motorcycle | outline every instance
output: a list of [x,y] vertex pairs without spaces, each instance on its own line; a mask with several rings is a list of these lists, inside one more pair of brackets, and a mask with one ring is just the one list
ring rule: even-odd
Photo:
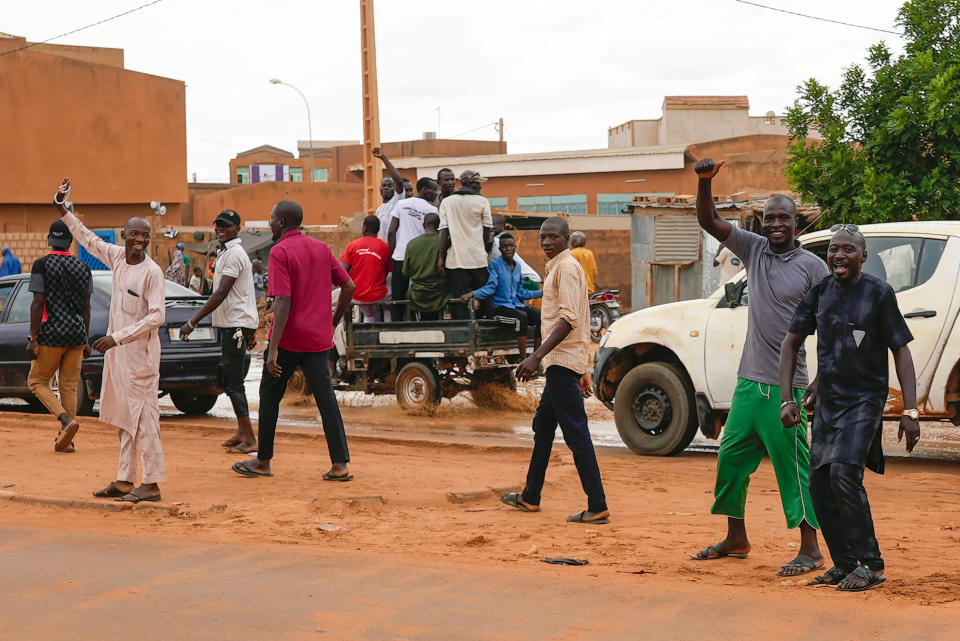
[[593,342],[599,342],[601,337],[606,330],[615,320],[621,317],[619,289],[603,290],[592,293],[589,298],[590,314],[590,334]]

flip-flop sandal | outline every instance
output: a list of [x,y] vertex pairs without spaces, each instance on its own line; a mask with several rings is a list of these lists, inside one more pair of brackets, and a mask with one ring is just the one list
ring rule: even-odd
[[586,559],[575,559],[563,557],[555,557],[551,558],[544,558],[540,560],[545,563],[557,565],[564,565],[579,566],[588,565],[589,561]]
[[75,453],[76,449],[75,444],[71,442],[67,447],[60,452],[61,453]]
[[[719,543],[707,547],[697,552],[688,555],[691,559],[700,561],[715,560],[726,558],[746,559],[749,553],[735,553],[727,552]],[[717,554],[714,556],[711,554]]]
[[845,578],[848,573],[835,566],[822,575],[813,578],[807,585],[816,587],[821,586],[837,585]]
[[585,518],[586,511],[567,517],[568,522],[599,525],[609,523],[609,517],[603,517],[597,518],[596,516],[589,518]]
[[500,497],[500,502],[524,512],[540,512],[540,506],[532,506],[521,501],[519,493],[509,493]]
[[79,429],[79,423],[75,420],[73,420],[65,426],[61,428],[55,442],[55,452],[65,452],[72,442]]
[[846,588],[839,585],[835,588],[837,591],[854,592],[859,592],[868,590],[886,581],[886,576],[875,574],[871,569],[863,565],[860,565],[850,573],[866,581],[865,585]]
[[134,494],[132,491],[116,499],[117,502],[127,502],[135,504],[141,502],[157,502],[161,501],[161,495],[141,496]]
[[124,496],[129,493],[121,490],[116,486],[115,482],[110,482],[106,487],[101,490],[95,491],[91,494],[96,497],[101,498],[115,498]]
[[241,448],[238,444],[226,449],[227,453],[247,454],[254,453],[258,451],[258,446],[256,445],[244,447]]
[[324,481],[342,482],[347,482],[353,480],[354,476],[352,474],[348,473],[344,475],[333,475],[329,473],[325,473],[321,476]]
[[265,473],[256,471],[251,469],[246,465],[247,461],[240,461],[232,465],[232,470],[240,475],[253,478],[258,477],[272,477],[274,473],[270,472]]
[[[810,556],[800,553],[794,559],[782,566],[778,572],[778,576],[784,577],[799,576],[825,567],[823,562],[817,564]],[[800,569],[802,571],[792,574],[784,574],[783,569],[792,568]]]

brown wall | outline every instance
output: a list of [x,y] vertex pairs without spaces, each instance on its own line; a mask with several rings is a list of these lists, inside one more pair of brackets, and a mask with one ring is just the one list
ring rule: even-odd
[[360,209],[362,198],[362,185],[323,183],[267,182],[241,186],[196,196],[193,203],[193,221],[196,226],[211,225],[217,214],[226,207],[237,210],[244,221],[268,220],[271,209],[279,200],[292,200],[299,203],[304,209],[303,225],[317,225],[338,224],[341,217],[350,217]]
[[[589,230],[587,248],[593,252],[597,262],[598,272],[597,284],[604,289],[620,289],[623,306],[631,309],[631,283],[630,254],[631,230]],[[511,230],[510,233],[517,239],[517,251],[530,266],[544,276],[546,258],[539,245],[539,232],[535,230],[525,230],[521,231]],[[570,217],[571,231],[576,231],[576,217]]]
[[0,233],[0,247],[10,247],[14,255],[19,259],[23,273],[29,273],[35,260],[46,254],[49,250],[47,243],[47,233]]
[[[52,204],[0,204],[0,232],[41,232],[46,235],[51,223],[60,216]],[[127,204],[96,204],[76,205],[77,213],[82,215],[86,223],[92,228],[120,228],[129,217],[138,216],[150,219],[155,217],[153,210],[146,203],[131,203]],[[177,203],[166,203],[167,212],[160,222],[162,226],[176,226],[181,224],[181,205]]]
[[[116,212],[124,212],[135,202],[144,205],[154,199],[165,203],[169,211],[187,200],[184,83],[174,80],[128,71],[118,67],[68,58],[31,49],[0,57],[0,196],[1,205],[36,205],[49,203],[62,176],[71,176],[75,188],[70,198],[79,206],[123,206]],[[13,219],[0,218],[0,222],[24,223],[31,211],[19,212],[5,208],[0,214],[11,214]]]

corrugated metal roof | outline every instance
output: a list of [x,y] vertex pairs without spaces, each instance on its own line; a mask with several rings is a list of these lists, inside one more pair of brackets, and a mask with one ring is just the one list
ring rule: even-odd
[[654,218],[654,261],[695,261],[699,259],[700,249],[700,230],[696,217],[690,216],[660,215]]

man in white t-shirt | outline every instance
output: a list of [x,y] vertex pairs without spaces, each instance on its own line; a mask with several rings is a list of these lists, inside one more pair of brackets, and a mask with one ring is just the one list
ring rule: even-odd
[[714,261],[714,266],[719,266],[721,269],[721,282],[726,283],[744,268],[742,261],[725,246],[721,245],[721,249],[717,254]]
[[[390,248],[393,265],[392,274],[392,299],[397,300],[406,299],[409,286],[409,281],[403,273],[403,265],[408,243],[424,233],[423,219],[429,213],[438,213],[437,208],[432,204],[437,195],[438,183],[429,177],[424,177],[417,181],[417,196],[405,199],[394,208],[388,234],[388,244]],[[394,320],[404,320],[405,305],[394,305],[392,312]]]
[[[489,202],[480,193],[481,183],[485,181],[477,171],[467,170],[460,175],[461,188],[442,200],[440,208],[439,247],[438,271],[446,274],[452,298],[457,298],[486,284],[488,277],[488,252],[492,245],[493,221]],[[466,319],[469,315],[466,304],[451,305],[451,316],[456,319]],[[481,301],[481,313],[488,316],[492,311],[491,300]]]
[[213,314],[213,326],[218,335],[221,348],[224,391],[230,399],[237,417],[238,427],[236,434],[221,444],[232,453],[249,453],[257,450],[257,441],[252,428],[244,386],[244,362],[247,350],[256,346],[255,333],[259,325],[252,271],[252,264],[239,236],[241,219],[237,211],[226,209],[219,213],[214,222],[215,232],[220,245],[214,265],[213,293],[207,301],[180,330],[180,340],[187,340],[200,321],[209,314]]
[[383,202],[376,210],[376,215],[380,222],[380,239],[386,242],[392,211],[397,204],[405,198],[404,179],[383,152],[381,148],[377,147],[372,152],[374,156],[382,161],[389,174],[382,179],[380,187],[380,192]]

